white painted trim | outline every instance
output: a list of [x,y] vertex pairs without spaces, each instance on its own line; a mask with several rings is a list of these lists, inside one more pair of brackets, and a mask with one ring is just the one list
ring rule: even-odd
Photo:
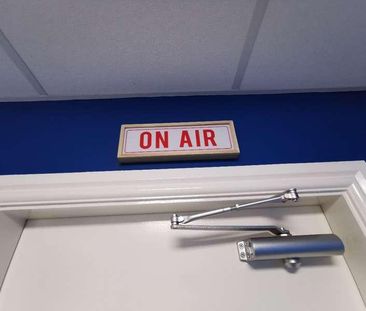
[[[66,208],[79,208],[85,206],[96,208],[106,206],[120,207],[122,214],[124,206],[151,206],[154,202],[161,205],[181,203],[189,204],[194,202],[227,201],[264,196],[280,191],[286,188],[296,186],[304,196],[336,194],[345,191],[356,182],[359,189],[366,193],[364,182],[366,173],[366,163],[362,161],[345,162],[271,165],[180,169],[128,171],[98,172],[28,175],[16,175],[0,176],[0,211]],[[135,213],[158,212],[166,211],[166,208],[150,210],[149,208],[137,209]]]
[[[360,238],[366,241],[366,163],[362,161],[344,162],[272,165],[238,167],[224,167],[181,169],[134,171],[97,172],[33,175],[18,175],[0,176],[0,217],[17,213],[24,220],[28,218],[85,216],[168,212],[188,210],[206,209],[234,202],[239,202],[264,197],[290,187],[297,187],[302,197],[301,204],[322,204],[341,197],[345,198],[353,216],[365,236]],[[0,261],[3,271],[10,262],[11,255],[15,249],[19,230],[13,230],[11,247],[0,248]],[[351,271],[364,268],[357,263],[350,266]],[[0,226],[0,235],[4,233],[5,228]],[[361,292],[366,293],[366,284]]]
[[0,212],[0,289],[4,280],[10,261],[11,263],[12,256],[22,233],[24,227],[25,221],[24,217],[14,214],[15,213],[8,214],[5,212]]

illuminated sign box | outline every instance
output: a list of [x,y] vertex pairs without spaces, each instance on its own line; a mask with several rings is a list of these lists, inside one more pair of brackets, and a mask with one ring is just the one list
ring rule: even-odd
[[118,151],[118,158],[120,162],[136,162],[169,161],[209,159],[225,159],[238,157],[240,152],[235,132],[233,121],[214,121],[210,122],[195,122],[173,123],[141,124],[132,124],[122,125],[121,130]]

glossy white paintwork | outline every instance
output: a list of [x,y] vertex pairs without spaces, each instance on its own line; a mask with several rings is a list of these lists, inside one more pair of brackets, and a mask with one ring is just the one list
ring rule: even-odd
[[[6,216],[19,216],[19,223],[13,231],[5,224],[0,227],[0,236],[5,237],[5,243],[0,243],[0,271],[6,271],[15,249],[16,253],[0,295],[1,304],[8,307],[10,301],[28,299],[32,305],[47,303],[47,295],[53,297],[58,293],[47,289],[54,278],[71,277],[70,270],[80,271],[81,275],[65,285],[72,287],[74,281],[84,285],[83,277],[91,284],[94,270],[99,278],[107,280],[107,288],[113,292],[113,286],[108,287],[109,282],[98,269],[103,269],[103,265],[90,267],[88,263],[88,253],[98,263],[111,258],[103,254],[104,246],[107,254],[117,254],[111,244],[120,245],[130,251],[121,253],[119,259],[129,253],[126,270],[130,271],[133,263],[143,261],[132,256],[144,251],[139,248],[132,249],[132,240],[142,240],[141,232],[145,232],[148,245],[162,239],[163,245],[159,250],[170,256],[176,256],[172,250],[173,236],[187,240],[182,234],[194,234],[194,239],[205,244],[200,247],[189,240],[174,250],[180,252],[187,249],[186,257],[198,254],[200,264],[196,272],[203,271],[211,265],[204,261],[199,249],[212,250],[213,258],[229,262],[221,250],[229,250],[229,245],[237,236],[204,234],[204,238],[197,238],[198,233],[170,232],[167,222],[168,214],[163,219],[155,213],[209,209],[234,203],[263,198],[279,191],[295,185],[299,188],[302,200],[286,211],[289,218],[271,205],[264,218],[245,218],[246,222],[274,221],[289,224],[294,233],[321,233],[329,229],[322,214],[314,206],[321,205],[332,231],[344,239],[347,249],[344,257],[348,266],[343,265],[343,259],[336,259],[336,265],[310,264],[315,274],[308,274],[301,284],[308,291],[315,288],[319,294],[325,289],[329,295],[342,292],[338,285],[346,284],[347,288],[355,289],[355,283],[360,291],[345,292],[356,305],[349,305],[358,309],[357,294],[366,297],[365,266],[363,262],[366,255],[366,163],[361,161],[349,162],[299,164],[191,169],[138,171],[32,175],[0,176],[0,219],[2,225]],[[141,214],[124,218],[86,218],[62,220],[31,220],[22,237],[16,250],[17,242],[25,219],[128,214]],[[282,269],[274,269],[275,278],[271,278],[271,284],[291,277],[287,274],[281,274]],[[183,283],[187,285],[182,291],[183,301],[191,291],[182,274]],[[263,295],[255,301],[262,310],[267,310]],[[147,284],[153,289],[161,284],[154,279]],[[64,298],[79,299],[74,292],[68,292]],[[83,250],[80,237],[86,241],[86,253],[79,252]],[[93,290],[80,293],[87,296],[99,294]],[[236,271],[236,266],[225,265],[225,270]],[[150,270],[155,268],[143,257],[144,263]],[[287,295],[287,303],[291,303],[297,296]],[[215,281],[211,278],[208,285],[202,278],[201,284],[211,286]],[[293,219],[293,213],[308,210],[310,215],[302,212]],[[244,298],[253,298],[250,289],[247,296],[240,292]],[[39,287],[43,290],[42,299],[40,293],[33,287]],[[257,272],[266,276],[264,267]],[[323,287],[321,291],[315,284],[319,282]],[[12,308],[25,306],[18,302]],[[185,262],[177,260],[178,265],[182,267]],[[36,258],[38,248],[42,258]],[[334,277],[338,279],[343,284],[336,284]],[[256,292],[263,286],[270,289],[261,284],[256,287]],[[213,295],[215,299],[220,296],[217,291]],[[194,266],[192,257],[187,263]],[[320,310],[313,303],[312,310]],[[237,258],[236,250],[230,256]],[[230,277],[222,276],[225,283]],[[98,255],[98,247],[104,259]],[[311,268],[305,265],[304,272]],[[114,241],[112,235],[119,236]],[[349,277],[353,273],[352,284]],[[314,207],[299,208],[305,205]],[[97,254],[91,251],[94,246]],[[217,286],[222,292],[224,287]],[[62,259],[53,261],[58,256]],[[275,268],[271,265],[266,270]],[[286,301],[283,296],[279,301]],[[238,221],[230,217],[231,221]]]
[[[285,271],[280,261],[269,263],[257,263],[252,266],[239,261],[235,241],[243,237],[243,233],[172,231],[169,227],[169,214],[155,215],[75,218],[71,219],[33,220],[28,222],[11,265],[0,296],[0,310],[13,311],[53,311],[76,310],[80,311],[159,310],[284,310],[306,311],[311,310],[364,310],[364,305],[343,256],[328,259],[306,259],[302,268],[295,275]],[[266,209],[240,213],[227,218],[217,218],[204,221],[212,223],[285,224],[296,234],[327,233],[331,230],[320,208],[315,206],[290,208]]]
[[24,216],[17,213],[12,213],[0,212],[0,274],[0,289],[6,273],[10,261],[11,261],[14,250],[22,233],[25,222]]

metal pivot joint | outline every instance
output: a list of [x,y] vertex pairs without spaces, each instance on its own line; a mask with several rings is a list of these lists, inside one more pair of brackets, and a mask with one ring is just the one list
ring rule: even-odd
[[283,259],[285,267],[289,270],[296,270],[300,265],[300,257],[314,257],[336,255],[340,255],[344,253],[344,246],[342,242],[336,235],[330,234],[292,236],[289,230],[281,226],[269,225],[257,225],[253,226],[237,225],[188,225],[192,222],[204,218],[228,212],[244,209],[255,208],[265,203],[276,202],[284,203],[288,201],[296,202],[299,198],[296,188],[292,188],[269,198],[244,204],[236,204],[235,206],[222,208],[186,216],[174,214],[171,219],[171,229],[197,230],[248,231],[269,231],[274,236],[268,237],[256,237],[241,241],[237,243],[240,261],[249,262],[259,260]]

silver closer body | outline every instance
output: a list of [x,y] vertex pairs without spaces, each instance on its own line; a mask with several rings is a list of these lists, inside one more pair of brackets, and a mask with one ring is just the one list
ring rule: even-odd
[[281,236],[251,238],[238,243],[238,246],[241,259],[248,262],[250,261],[261,260],[278,259],[304,257],[318,257],[343,254],[344,250],[344,245],[340,238],[333,234],[320,234],[318,235]]
[[337,236],[333,234],[320,234],[292,236],[290,231],[281,226],[270,225],[266,226],[261,225],[255,226],[231,225],[188,225],[188,223],[195,221],[199,219],[240,209],[254,208],[265,203],[278,201],[281,202],[291,201],[296,202],[299,198],[296,188],[292,188],[270,198],[240,205],[238,204],[232,207],[227,207],[188,216],[182,216],[174,214],[171,219],[171,229],[199,230],[250,231],[268,231],[274,236],[264,237],[255,237],[237,242],[237,246],[240,260],[246,262],[251,262],[259,260],[270,260],[283,259],[286,269],[293,271],[300,267],[300,257],[320,257],[336,255],[342,255],[345,250],[342,240]]

